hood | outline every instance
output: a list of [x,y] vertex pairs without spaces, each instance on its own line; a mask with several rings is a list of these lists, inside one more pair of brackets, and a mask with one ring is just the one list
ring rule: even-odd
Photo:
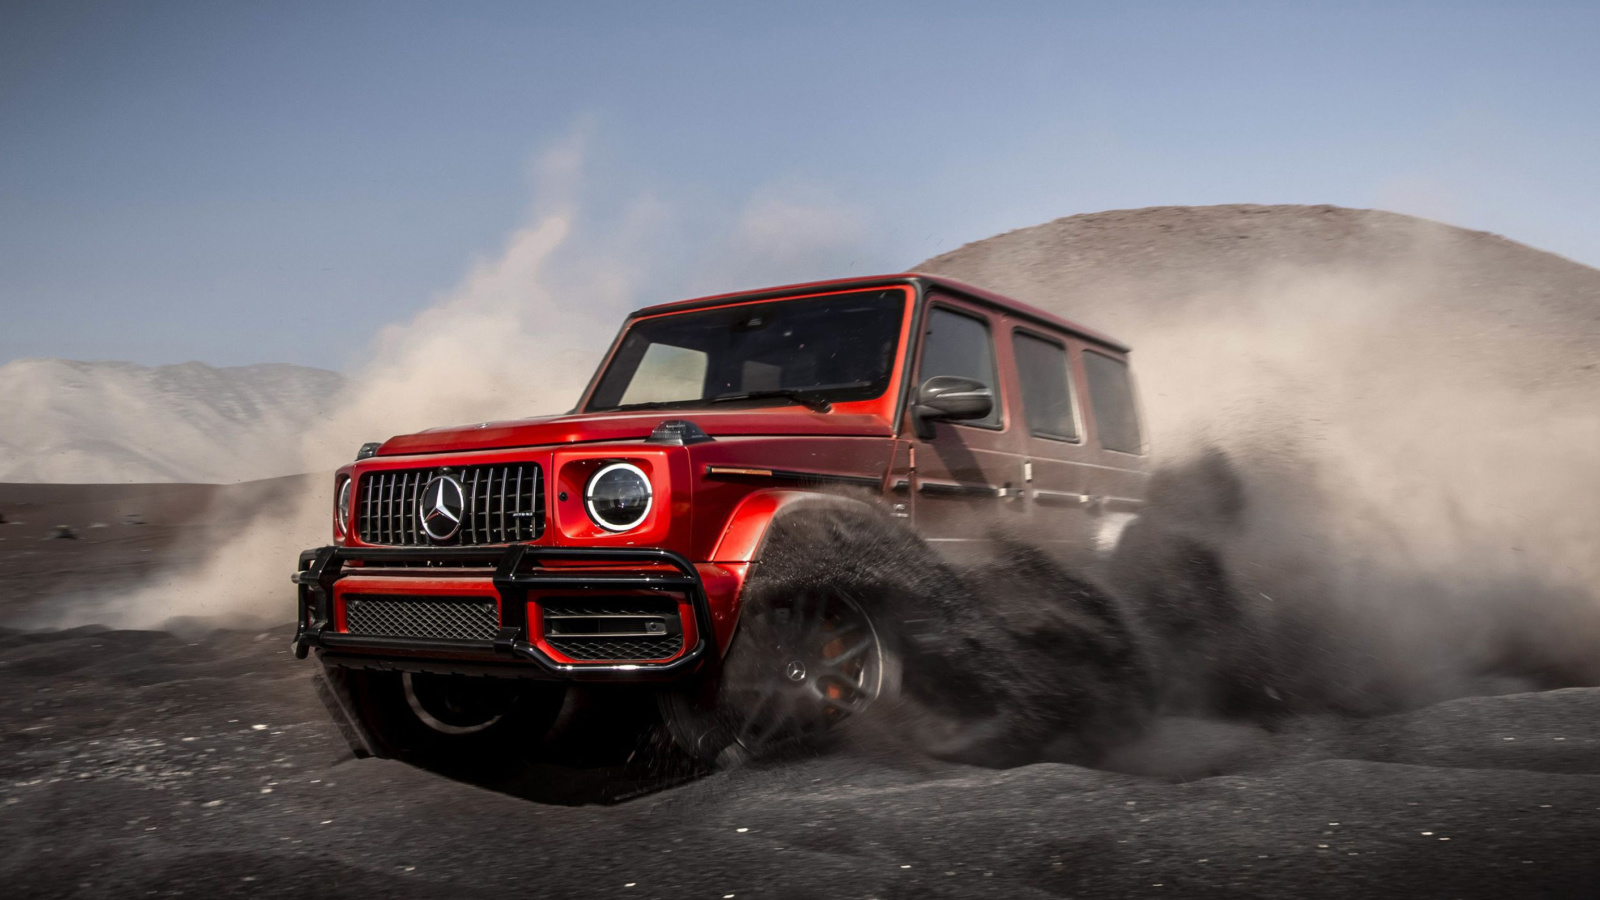
[[378,456],[456,452],[610,441],[644,440],[665,420],[690,420],[714,438],[725,436],[838,436],[893,437],[893,429],[882,419],[873,415],[812,412],[794,409],[766,410],[745,408],[722,410],[656,410],[634,413],[592,413],[485,423],[474,425],[439,428],[391,438],[379,448]]

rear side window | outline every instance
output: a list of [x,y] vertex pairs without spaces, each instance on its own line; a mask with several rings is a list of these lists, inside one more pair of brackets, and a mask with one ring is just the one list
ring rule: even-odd
[[939,375],[958,376],[977,380],[988,386],[995,393],[995,404],[989,415],[981,419],[963,420],[957,424],[997,428],[1001,421],[1000,394],[994,346],[988,325],[982,319],[935,306],[930,313],[920,368],[920,381]]
[[1018,331],[1013,334],[1014,352],[1021,389],[1024,414],[1030,435],[1068,441],[1077,441],[1079,436],[1074,409],[1068,354],[1064,346],[1034,335]]
[[1106,449],[1130,453],[1142,452],[1142,443],[1129,371],[1125,363],[1099,353],[1085,351],[1083,358],[1087,375],[1091,403],[1101,445]]

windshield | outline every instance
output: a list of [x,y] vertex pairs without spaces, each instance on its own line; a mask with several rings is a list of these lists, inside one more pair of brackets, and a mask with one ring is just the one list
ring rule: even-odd
[[666,315],[640,320],[631,326],[596,387],[587,411],[696,406],[729,401],[794,402],[793,393],[809,402],[866,400],[881,396],[890,383],[905,302],[903,289],[880,289],[804,299],[785,300]]

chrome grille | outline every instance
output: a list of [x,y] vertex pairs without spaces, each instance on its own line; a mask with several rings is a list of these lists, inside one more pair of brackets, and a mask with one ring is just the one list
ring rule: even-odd
[[406,637],[489,641],[495,638],[499,628],[499,615],[495,600],[477,598],[420,599],[413,596],[352,595],[346,597],[346,631],[351,634],[391,637]]
[[363,542],[376,545],[423,546],[433,543],[422,530],[418,515],[419,497],[434,475],[449,474],[462,484],[465,505],[460,530],[452,543],[459,546],[498,544],[535,540],[543,533],[545,506],[541,467],[534,462],[509,465],[382,471],[362,475],[357,532]]

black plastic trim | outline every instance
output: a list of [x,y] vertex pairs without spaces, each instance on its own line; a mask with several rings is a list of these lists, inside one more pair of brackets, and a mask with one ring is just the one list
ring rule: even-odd
[[914,275],[887,275],[810,285],[794,285],[751,292],[722,295],[662,305],[633,311],[628,316],[629,321],[642,317],[676,313],[698,309],[755,302],[772,299],[841,293],[857,290],[906,285],[920,280]]
[[693,421],[684,419],[674,419],[661,422],[646,439],[647,443],[682,446],[692,445],[716,440]]

